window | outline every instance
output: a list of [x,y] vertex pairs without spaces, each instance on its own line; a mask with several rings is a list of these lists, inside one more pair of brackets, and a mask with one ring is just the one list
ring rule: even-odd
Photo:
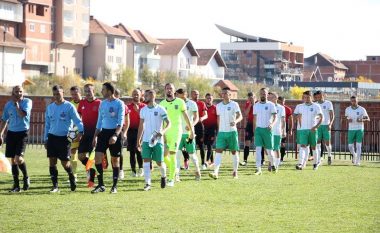
[[64,37],[68,38],[72,38],[73,36],[73,34],[74,32],[72,27],[67,27],[66,25],[64,28]]
[[76,74],[80,74],[80,68],[74,68],[74,73]]
[[40,31],[41,33],[45,33],[46,31],[46,26],[44,25],[40,25]]
[[110,54],[107,58],[107,62],[112,63],[113,63],[113,56],[110,56]]
[[120,64],[121,62],[122,64],[122,58],[120,57],[116,57],[116,63]]
[[45,14],[45,7],[42,5],[36,5],[36,15],[40,16],[44,16]]
[[35,24],[33,23],[29,23],[29,31],[34,32],[35,30]]
[[113,37],[107,37],[107,45],[108,49],[114,49],[115,45],[114,47],[115,42],[115,38]]
[[72,22],[74,19],[74,12],[70,10],[64,10],[63,16],[64,14],[64,20],[68,22]]
[[29,4],[28,7],[29,14],[30,13],[34,13],[34,5],[33,4]]

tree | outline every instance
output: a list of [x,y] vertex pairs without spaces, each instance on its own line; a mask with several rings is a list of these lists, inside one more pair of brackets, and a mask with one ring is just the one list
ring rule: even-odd
[[100,81],[111,80],[112,78],[112,71],[111,67],[108,66],[110,65],[105,64],[103,67],[103,80],[98,80]]
[[121,68],[118,78],[115,84],[116,84],[117,88],[120,89],[121,93],[127,94],[127,95],[132,92],[132,91],[135,87],[134,82],[135,84],[135,74],[133,69],[131,68]]
[[200,93],[201,98],[203,98],[206,93],[213,93],[214,89],[212,85],[211,86],[212,82],[210,79],[194,76],[190,76],[192,77],[188,77],[185,81],[185,85],[188,92],[189,93],[193,90],[198,90]]
[[140,78],[143,86],[146,86],[148,88],[152,88],[154,81],[154,74],[150,71],[148,66],[144,65],[144,66],[140,74]]
[[302,87],[295,86],[290,88],[290,93],[294,100],[295,99],[300,100],[302,97],[303,92],[308,91],[309,89]]

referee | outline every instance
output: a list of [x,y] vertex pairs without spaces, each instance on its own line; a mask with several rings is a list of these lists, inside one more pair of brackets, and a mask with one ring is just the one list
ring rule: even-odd
[[49,170],[53,186],[50,192],[55,193],[59,192],[58,185],[58,180],[57,159],[60,159],[63,167],[69,176],[70,185],[71,191],[75,191],[76,187],[76,183],[72,168],[70,161],[71,153],[70,148],[71,144],[67,137],[70,129],[74,123],[77,127],[79,132],[75,141],[77,142],[81,140],[83,133],[83,125],[78,113],[73,104],[63,99],[63,94],[64,94],[62,86],[56,85],[52,89],[54,102],[48,105],[45,114],[45,147],[47,150],[47,156],[49,159]]
[[24,158],[23,158],[26,146],[30,124],[30,118],[32,106],[32,100],[23,97],[23,88],[20,86],[15,86],[12,90],[12,99],[5,104],[3,111],[2,119],[0,125],[0,146],[3,142],[4,131],[7,124],[8,124],[8,130],[6,140],[6,151],[5,153],[7,158],[11,158],[12,172],[14,183],[13,188],[9,192],[15,193],[16,192],[20,192],[19,179],[19,168],[23,174],[23,190],[25,191],[29,189],[30,181],[27,172],[27,170]]
[[120,159],[122,147],[121,133],[124,121],[125,113],[125,103],[115,97],[115,88],[113,84],[109,82],[105,82],[102,87],[102,94],[104,98],[100,105],[97,123],[93,141],[93,145],[96,146],[95,151],[95,165],[98,172],[98,186],[90,192],[95,193],[104,192],[105,188],[103,180],[103,174],[102,159],[107,149],[110,150],[113,172],[113,185],[110,192],[113,193],[117,193],[117,184],[120,168]]

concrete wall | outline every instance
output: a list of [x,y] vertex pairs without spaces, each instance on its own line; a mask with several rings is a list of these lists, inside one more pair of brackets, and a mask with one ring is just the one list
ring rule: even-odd
[[57,51],[59,58],[59,60],[57,60],[56,67],[56,74],[61,76],[73,74],[77,73],[80,75],[84,74],[83,73],[83,45],[62,44],[58,47]]
[[[22,61],[24,57],[24,49],[22,48],[8,47],[0,46],[0,84],[6,86],[8,86],[21,85],[25,79],[25,77],[22,71],[21,67]],[[3,73],[3,69],[4,67],[4,71]],[[4,73],[4,78],[3,76]]]
[[91,34],[90,37],[89,44],[88,46],[84,48],[84,77],[92,77],[96,79],[102,79],[103,77],[102,72],[105,64],[106,58],[106,36],[103,34]]

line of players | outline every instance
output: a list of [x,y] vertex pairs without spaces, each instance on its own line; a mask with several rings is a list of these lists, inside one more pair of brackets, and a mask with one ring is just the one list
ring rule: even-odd
[[[48,105],[45,114],[45,145],[49,162],[49,170],[53,186],[50,192],[54,193],[59,192],[57,162],[58,158],[69,177],[71,191],[76,190],[75,161],[74,155],[78,152],[78,159],[85,167],[88,163],[90,154],[95,148],[95,167],[88,170],[89,187],[93,187],[97,170],[98,185],[90,192],[97,193],[106,191],[103,179],[104,159],[109,148],[113,173],[113,182],[110,192],[117,193],[117,185],[119,178],[123,178],[122,165],[122,152],[123,142],[127,140],[131,158],[132,174],[136,174],[136,154],[139,167],[139,174],[145,177],[144,191],[151,190],[151,180],[152,160],[156,161],[161,173],[161,187],[173,187],[175,182],[180,180],[180,161],[183,152],[184,158],[184,167],[188,168],[189,158],[194,164],[196,181],[201,179],[200,167],[214,166],[214,171],[208,175],[217,180],[224,150],[231,150],[233,165],[233,177],[238,178],[239,146],[237,125],[243,118],[239,105],[231,99],[231,91],[225,87],[221,92],[222,101],[214,106],[212,94],[206,94],[205,103],[198,100],[199,91],[192,91],[192,100],[188,100],[186,91],[182,89],[175,90],[174,84],[165,84],[165,99],[156,105],[156,94],[154,90],[148,90],[144,92],[145,104],[140,102],[142,92],[137,89],[133,91],[133,102],[127,106],[115,95],[117,91],[113,84],[106,82],[102,87],[103,102],[95,98],[93,84],[84,85],[85,98],[81,99],[79,87],[71,87],[72,103],[63,99],[63,88],[57,85],[52,88],[54,102]],[[288,131],[291,135],[293,127],[291,109],[284,105],[284,100],[275,93],[269,93],[267,88],[261,88],[259,101],[255,102],[254,94],[249,94],[245,112],[247,116],[244,160],[240,165],[246,165],[249,152],[249,148],[253,135],[256,148],[256,175],[262,175],[262,156],[266,154],[270,162],[269,171],[277,172],[281,161],[285,155],[284,144]],[[299,161],[295,168],[301,170],[305,167],[308,153],[311,148],[314,159],[313,169],[317,169],[320,163],[321,141],[325,143],[328,154],[328,164],[331,164],[331,128],[334,121],[333,107],[331,101],[324,100],[322,92],[313,93],[316,102],[312,102],[311,92],[307,91],[303,93],[303,104],[298,104],[294,112],[297,128],[297,143],[299,147]],[[29,130],[32,101],[24,97],[22,87],[17,86],[12,89],[12,99],[4,107],[0,130],[0,143],[2,143],[5,129],[8,123],[6,157],[11,158],[14,184],[10,192],[20,192],[18,168],[23,174],[24,190],[29,189],[30,181],[27,173],[24,155]],[[353,155],[353,163],[359,166],[364,127],[363,121],[370,121],[366,110],[358,104],[357,98],[353,96],[345,114],[349,124],[348,138],[350,151]],[[78,132],[72,144],[67,136],[74,124]],[[196,145],[200,147],[201,165],[196,154]],[[216,137],[215,161],[211,149]],[[206,161],[203,145],[207,145],[207,157]],[[291,122],[287,128],[287,122]]]

